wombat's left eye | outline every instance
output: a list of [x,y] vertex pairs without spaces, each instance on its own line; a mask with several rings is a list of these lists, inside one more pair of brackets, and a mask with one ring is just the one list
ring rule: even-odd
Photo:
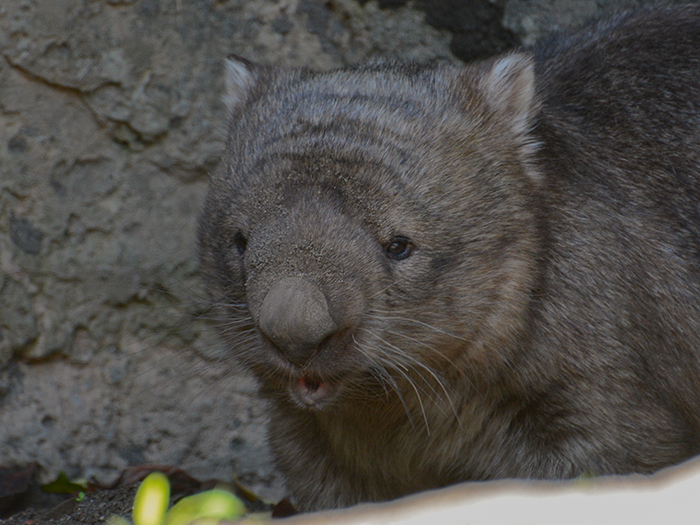
[[403,236],[397,236],[385,247],[385,251],[388,257],[395,260],[403,260],[407,258],[412,254],[414,246],[410,239]]
[[247,240],[241,232],[237,232],[234,236],[233,241],[237,251],[238,251],[239,255],[243,255],[247,247]]

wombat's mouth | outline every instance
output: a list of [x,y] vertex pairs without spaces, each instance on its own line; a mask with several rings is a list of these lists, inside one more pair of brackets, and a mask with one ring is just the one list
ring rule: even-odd
[[338,391],[338,386],[324,380],[318,376],[310,373],[303,373],[296,378],[291,387],[291,393],[294,399],[300,404],[305,407],[313,409],[320,409],[330,401]]

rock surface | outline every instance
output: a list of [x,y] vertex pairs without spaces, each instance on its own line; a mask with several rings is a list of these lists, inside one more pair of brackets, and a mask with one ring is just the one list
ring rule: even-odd
[[70,477],[90,477],[107,484],[128,466],[144,463],[174,464],[199,477],[227,479],[234,472],[254,489],[278,498],[283,492],[282,482],[272,467],[264,441],[265,409],[255,396],[255,384],[232,363],[216,338],[201,297],[195,248],[196,221],[209,173],[221,153],[226,118],[221,100],[223,56],[233,53],[264,63],[327,68],[356,63],[378,55],[410,60],[472,60],[530,42],[557,27],[574,26],[617,7],[643,3],[624,0],[585,3],[568,0],[367,0],[50,0],[4,0],[0,6],[0,457],[6,465],[38,462],[45,482],[64,470]]

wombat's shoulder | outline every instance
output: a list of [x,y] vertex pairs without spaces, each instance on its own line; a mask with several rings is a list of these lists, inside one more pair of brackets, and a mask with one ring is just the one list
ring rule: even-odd
[[[698,151],[700,144],[700,6],[649,8],[622,14],[610,20],[594,23],[581,32],[572,34],[558,33],[534,47],[538,97],[542,108],[534,120],[535,135],[542,146],[538,160],[543,171],[572,182],[578,176],[580,182],[590,185],[604,178],[611,184],[629,187],[633,185],[647,188],[646,196],[654,198],[650,191],[664,193],[680,185],[700,199],[700,193],[692,189],[699,164]],[[663,202],[667,196],[657,195],[656,201]],[[581,185],[575,185],[576,191],[581,191]],[[671,165],[678,176],[671,174]]]
[[[539,95],[562,112],[575,109],[581,113],[591,114],[599,108],[617,109],[626,106],[631,108],[654,109],[654,103],[666,103],[694,97],[698,100],[700,72],[700,5],[670,8],[650,8],[624,13],[610,19],[593,23],[581,31],[573,33],[556,32],[540,42],[534,48]],[[683,108],[665,106],[661,109],[667,112]]]

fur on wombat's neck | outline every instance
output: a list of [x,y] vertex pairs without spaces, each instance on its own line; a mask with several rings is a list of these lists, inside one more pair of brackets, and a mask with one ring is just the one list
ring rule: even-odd
[[572,36],[554,36],[531,52],[512,53],[468,67],[377,64],[322,73],[260,67],[233,56],[227,63],[227,102],[232,115],[226,154],[212,181],[200,224],[200,256],[211,296],[222,322],[222,335],[232,352],[256,375],[271,404],[270,442],[290,489],[303,508],[312,509],[387,499],[460,481],[509,477],[565,478],[588,474],[650,472],[700,452],[700,35],[700,8],[645,10],[590,27]]

